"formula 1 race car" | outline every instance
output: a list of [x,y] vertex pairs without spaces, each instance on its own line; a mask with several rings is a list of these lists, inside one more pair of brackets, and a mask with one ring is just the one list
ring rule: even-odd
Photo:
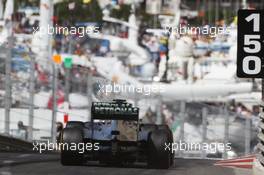
[[147,162],[148,168],[167,169],[173,164],[174,156],[172,152],[166,149],[165,145],[173,143],[173,137],[171,131],[167,125],[144,124],[140,124],[139,119],[139,108],[131,106],[133,105],[123,100],[115,100],[112,102],[93,102],[91,109],[91,122],[69,121],[63,130],[61,136],[61,144],[84,144],[89,143],[88,147],[93,149],[86,150],[81,152],[78,150],[61,149],[61,163],[64,165],[81,165],[86,161],[98,161],[104,164],[113,164],[117,165],[138,162]]

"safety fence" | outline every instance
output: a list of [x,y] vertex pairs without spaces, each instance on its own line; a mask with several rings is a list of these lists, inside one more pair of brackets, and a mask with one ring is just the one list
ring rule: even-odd
[[231,158],[249,154],[255,152],[256,146],[258,142],[257,138],[259,118],[258,113],[253,113],[245,110],[240,106],[234,106],[228,103],[212,104],[197,102],[190,102],[178,101],[180,102],[167,103],[164,107],[168,114],[163,115],[163,121],[169,125],[174,135],[174,141],[176,144],[176,156],[183,157],[215,158]]

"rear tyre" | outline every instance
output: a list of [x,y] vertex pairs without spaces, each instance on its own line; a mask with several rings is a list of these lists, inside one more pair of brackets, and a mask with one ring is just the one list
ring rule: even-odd
[[142,124],[141,123],[140,128],[142,131],[151,132],[158,129],[158,126],[155,124]]
[[151,132],[149,137],[148,140],[148,165],[150,168],[161,169],[167,169],[170,167],[171,163],[171,155],[169,150],[165,150],[165,143],[169,143],[169,139],[170,140],[168,132],[165,130],[156,130]]
[[61,147],[61,164],[64,165],[68,166],[73,165],[82,165],[83,163],[83,154],[78,152],[80,151],[78,149],[78,144],[83,143],[83,131],[79,128],[65,128],[62,133],[61,143],[64,145],[68,144],[68,149],[69,148],[71,147],[69,146],[75,144],[77,148],[76,150],[65,149],[67,148],[65,145],[62,149],[62,145]]
[[163,124],[165,125],[158,125],[157,128],[161,130],[166,130],[168,132],[170,139],[170,141],[174,142],[173,141],[173,134],[169,127],[170,126]]
[[80,121],[69,121],[68,123],[67,121],[66,128],[78,128],[83,129],[84,125],[84,123]]
[[[158,129],[165,130],[168,132],[169,136],[169,141],[172,145],[173,141],[173,134],[171,130],[168,125],[158,125]],[[171,152],[170,155],[170,159],[171,167],[174,163],[174,158],[175,156],[173,152]]]

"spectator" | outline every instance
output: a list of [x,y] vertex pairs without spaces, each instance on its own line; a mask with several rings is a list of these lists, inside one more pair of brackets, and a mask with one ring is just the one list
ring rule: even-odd
[[152,62],[156,62],[159,58],[159,44],[156,37],[154,35],[147,44],[147,46],[151,54],[151,58],[152,56],[151,60]]

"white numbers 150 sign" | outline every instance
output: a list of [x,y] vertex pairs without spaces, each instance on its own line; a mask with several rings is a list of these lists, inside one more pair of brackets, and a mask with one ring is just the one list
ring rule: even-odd
[[263,31],[260,26],[264,25],[262,21],[264,17],[263,15],[263,11],[255,10],[239,10],[238,15],[238,38],[237,47],[238,45],[237,54],[237,76],[243,78],[264,78],[264,71],[262,67],[263,59],[263,51],[262,47],[263,43]]

